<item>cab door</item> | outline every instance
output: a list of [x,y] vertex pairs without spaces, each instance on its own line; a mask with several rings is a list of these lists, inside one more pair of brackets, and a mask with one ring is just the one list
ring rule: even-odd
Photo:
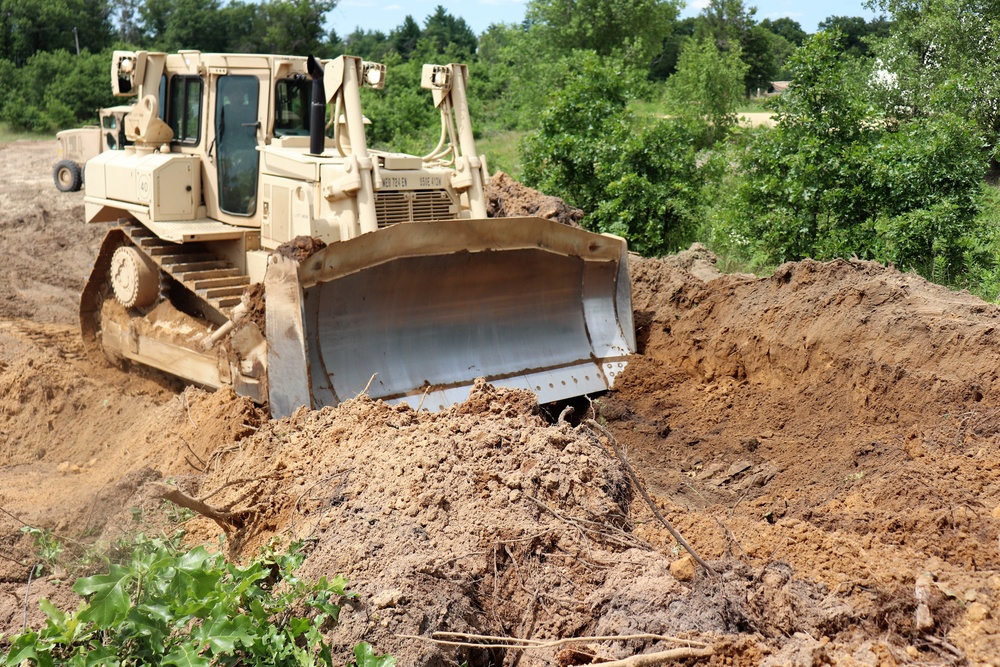
[[256,149],[259,124],[258,115],[260,92],[260,81],[255,75],[226,75],[217,78],[217,87],[214,124],[216,147],[216,171],[218,186],[218,199],[221,212],[234,216],[249,217],[254,215],[256,210],[259,163],[259,154]]

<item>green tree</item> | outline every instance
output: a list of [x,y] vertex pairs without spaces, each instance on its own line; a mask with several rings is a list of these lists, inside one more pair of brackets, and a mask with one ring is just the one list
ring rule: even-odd
[[326,47],[324,41],[326,16],[336,5],[336,0],[269,0],[261,4],[256,16],[261,26],[261,52],[295,55],[325,55]]
[[784,37],[788,42],[796,47],[802,46],[808,35],[797,21],[787,17],[781,17],[773,20],[765,17],[760,23],[760,26],[774,34]]
[[654,80],[664,80],[676,71],[681,48],[695,33],[696,17],[689,17],[684,19],[673,22],[671,32],[663,39],[661,52],[653,59],[650,70],[650,78]]
[[721,52],[738,49],[744,62],[747,66],[744,72],[744,92],[749,94],[760,88],[766,89],[780,69],[791,50],[791,46],[784,37],[771,32],[757,24],[755,19],[756,7],[746,7],[742,0],[711,0],[699,16],[694,37],[700,39],[713,38]]
[[996,46],[1000,41],[1000,0],[942,0],[938,2],[891,0],[874,0],[871,6],[889,14],[893,23],[890,35],[874,42],[873,48],[880,65],[884,106],[903,118],[927,116],[951,111],[970,117],[987,140],[994,158],[994,168],[1000,167],[997,158],[1000,151],[1000,50]]
[[690,39],[681,50],[677,71],[667,82],[666,92],[670,113],[686,118],[695,123],[705,123],[709,140],[713,142],[723,136],[737,121],[736,111],[744,98],[744,79],[747,65],[743,62],[738,48],[720,52],[714,39],[704,38],[700,40]]
[[169,52],[173,52],[183,49],[197,49],[207,52],[217,52],[226,50],[228,38],[224,30],[220,30],[221,7],[218,0],[145,0],[140,12],[145,30],[151,46]]
[[437,52],[442,52],[449,50],[459,55],[463,61],[476,53],[477,43],[475,34],[462,18],[457,18],[447,12],[443,6],[438,5],[433,13],[426,18],[421,37],[430,41]]
[[370,31],[364,30],[359,27],[350,33],[345,39],[334,46],[333,55],[349,54],[361,57],[369,60],[382,61],[386,59],[388,53],[392,50],[391,45],[386,34],[380,31]]
[[871,38],[883,38],[889,36],[891,23],[883,16],[871,20],[867,20],[861,17],[837,16],[830,16],[819,23],[819,30],[838,30],[843,36],[843,48],[848,55],[859,57],[870,55],[869,43]]
[[78,56],[63,50],[52,52],[41,51],[30,57],[22,68],[14,68],[9,62],[6,67],[0,66],[5,91],[0,100],[0,119],[19,129],[49,132],[86,122],[96,121],[98,108],[114,104],[108,78],[108,64],[112,55],[108,52],[94,54],[84,51]]
[[393,48],[400,56],[404,60],[408,60],[410,56],[416,48],[422,34],[420,27],[411,15],[407,15],[401,25],[390,32],[389,39]]
[[698,167],[697,148],[701,140],[699,130],[680,120],[656,121],[644,126],[628,112],[628,103],[644,77],[642,71],[625,66],[619,59],[602,60],[591,52],[579,52],[564,65],[572,69],[564,87],[550,97],[550,102],[541,115],[540,129],[524,138],[522,156],[525,183],[561,197],[589,212],[582,224],[594,230],[618,234],[628,239],[632,250],[651,255],[667,253],[691,242],[704,174]]
[[104,49],[111,45],[113,33],[110,8],[107,0],[0,0],[0,59],[11,60],[16,66],[22,66],[36,53],[44,51],[49,52],[62,49],[75,54],[77,41],[81,49],[86,49],[93,53]]
[[757,135],[743,154],[741,169],[745,176],[729,219],[739,221],[726,231],[731,246],[764,265],[811,256],[820,260],[855,255],[916,269],[932,279],[953,278],[968,270],[967,252],[978,231],[974,228],[979,184],[984,162],[980,139],[963,117],[947,113],[892,125],[871,102],[869,62],[846,56],[835,31],[824,31],[811,38],[792,58],[793,86],[777,101],[778,121],[775,129]]
[[668,35],[679,11],[680,3],[676,0],[529,0],[526,11],[526,18],[537,37],[536,46],[546,53],[556,52],[565,53],[575,49],[592,50],[602,57],[626,50],[634,54],[636,61],[646,65],[662,48],[664,38]]

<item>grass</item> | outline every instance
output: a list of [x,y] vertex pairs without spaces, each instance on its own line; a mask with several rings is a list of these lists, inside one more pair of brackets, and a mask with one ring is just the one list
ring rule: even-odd
[[489,132],[478,138],[476,142],[477,152],[487,157],[487,165],[491,173],[502,171],[519,181],[521,174],[521,170],[519,146],[522,138],[526,133],[522,131],[501,131],[499,132]]
[[38,141],[50,139],[53,137],[48,134],[35,133],[13,130],[7,123],[0,123],[0,142],[10,142],[22,140],[31,140]]

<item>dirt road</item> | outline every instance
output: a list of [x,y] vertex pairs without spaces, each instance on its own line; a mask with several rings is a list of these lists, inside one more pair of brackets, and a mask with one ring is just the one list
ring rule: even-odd
[[[313,540],[304,575],[346,574],[362,597],[331,636],[343,651],[361,637],[409,665],[553,664],[560,649],[521,652],[453,648],[401,637],[443,630],[539,639],[656,633],[715,646],[716,655],[693,665],[1000,665],[1000,447],[1000,308],[864,261],[788,264],[766,278],[718,274],[710,254],[698,248],[663,260],[633,260],[633,293],[640,349],[614,391],[594,402],[593,425],[552,424],[526,394],[478,387],[469,402],[435,415],[361,400],[269,422],[248,402],[224,391],[212,395],[151,377],[129,375],[84,357],[75,326],[76,301],[104,228],[83,224],[82,194],[59,194],[50,182],[55,142],[0,144],[0,511],[0,634],[20,631],[28,571],[37,558],[21,523],[39,525],[84,542],[161,529],[173,519],[144,483],[165,477],[218,505],[246,511],[247,524],[225,541],[233,557],[249,555],[272,538]],[[619,443],[662,511],[717,573],[695,568],[630,485],[610,439]],[[39,596],[74,608],[70,577],[57,573],[31,583],[28,625],[40,624]],[[589,642],[580,652],[608,660],[678,646],[665,638]],[[217,543],[220,527],[197,516],[184,524],[191,542]],[[918,587],[933,623],[917,625]],[[564,651],[559,664],[584,664]]]

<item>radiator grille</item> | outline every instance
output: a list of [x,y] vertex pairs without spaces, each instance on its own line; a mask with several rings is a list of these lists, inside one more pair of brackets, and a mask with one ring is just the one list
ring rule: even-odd
[[458,207],[445,190],[421,190],[417,191],[393,191],[377,192],[375,199],[377,218],[379,229],[398,223],[428,220],[446,220],[455,219],[458,215]]

